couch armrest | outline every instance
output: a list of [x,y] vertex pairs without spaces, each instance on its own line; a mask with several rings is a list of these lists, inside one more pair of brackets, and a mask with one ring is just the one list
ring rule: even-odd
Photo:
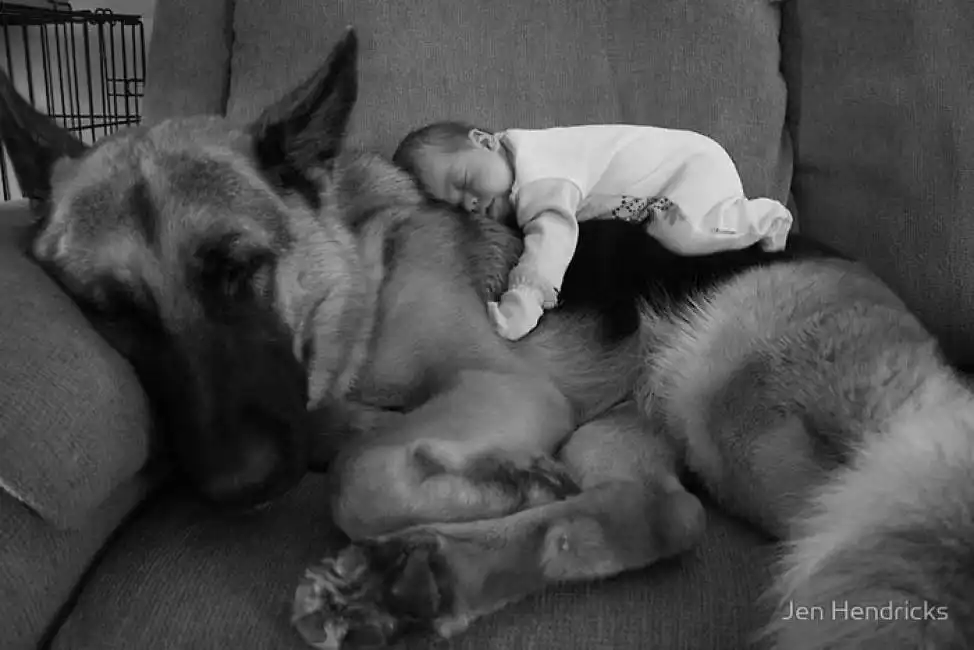
[[72,528],[84,522],[118,485],[131,479],[142,468],[148,456],[150,419],[147,403],[133,370],[97,333],[70,298],[25,254],[30,216],[25,202],[0,204],[0,406],[0,487],[52,524],[62,528]]
[[152,31],[147,60],[147,79],[143,109],[143,121],[150,124],[169,117],[203,114],[225,114],[230,75],[230,55],[232,40],[232,0],[158,0],[154,13]]

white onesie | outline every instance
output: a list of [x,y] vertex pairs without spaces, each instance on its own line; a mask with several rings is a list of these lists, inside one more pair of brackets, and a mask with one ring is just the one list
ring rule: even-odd
[[553,305],[577,243],[578,222],[594,218],[619,218],[643,223],[648,233],[673,252],[694,255],[744,248],[760,241],[766,250],[781,250],[794,219],[782,203],[768,198],[747,199],[733,160],[717,142],[697,132],[646,126],[616,125],[587,125],[536,130],[511,129],[497,134],[513,160],[515,182],[510,193],[517,220],[525,235],[525,251],[512,277],[512,288],[521,280],[543,291],[545,309]]

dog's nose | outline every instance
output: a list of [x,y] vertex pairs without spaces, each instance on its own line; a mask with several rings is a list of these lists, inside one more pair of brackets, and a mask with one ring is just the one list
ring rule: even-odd
[[245,404],[232,400],[228,401],[208,426],[223,433],[217,439],[222,443],[217,447],[206,449],[207,459],[196,475],[198,489],[207,500],[216,505],[234,509],[250,509],[263,503],[275,500],[285,494],[299,482],[308,469],[308,443],[311,423],[306,409],[283,411],[274,400],[266,402],[249,393]]
[[254,422],[237,423],[235,427],[237,434],[233,440],[232,448],[227,448],[221,466],[213,468],[200,482],[200,491],[213,503],[251,507],[272,499],[288,489],[290,481],[280,475],[286,463],[285,453],[277,442],[281,435],[275,430],[286,424],[273,424],[263,419],[254,418]]

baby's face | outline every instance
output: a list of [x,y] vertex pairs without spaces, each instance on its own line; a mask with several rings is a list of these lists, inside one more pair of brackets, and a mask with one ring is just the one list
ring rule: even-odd
[[418,178],[428,192],[439,199],[474,213],[483,214],[499,221],[510,213],[510,194],[514,179],[512,170],[505,151],[500,145],[496,147],[472,140],[470,146],[454,153],[445,153],[432,150],[427,153]]

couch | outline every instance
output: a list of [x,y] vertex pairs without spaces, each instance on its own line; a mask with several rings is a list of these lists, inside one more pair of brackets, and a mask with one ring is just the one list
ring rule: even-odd
[[[795,213],[801,231],[865,262],[895,288],[939,337],[952,362],[974,364],[974,62],[965,54],[974,38],[974,4],[899,0],[424,0],[158,0],[149,52],[144,117],[147,123],[182,114],[215,113],[246,121],[316,67],[347,24],[356,26],[362,43],[360,94],[349,142],[390,154],[399,138],[416,125],[443,118],[465,119],[492,128],[599,122],[632,122],[695,129],[721,141],[738,164],[748,194],[785,200]],[[293,591],[304,566],[336,546],[322,476],[309,475],[294,492],[265,510],[246,514],[218,513],[196,502],[149,459],[151,425],[142,391],[124,360],[94,332],[74,305],[24,254],[30,217],[23,203],[0,205],[0,580],[0,646],[8,650],[302,648],[287,620]],[[730,650],[744,647],[769,612],[763,599],[775,558],[774,542],[710,507],[708,533],[698,548],[677,559],[606,581],[555,588],[480,621],[449,648],[653,648]]]

